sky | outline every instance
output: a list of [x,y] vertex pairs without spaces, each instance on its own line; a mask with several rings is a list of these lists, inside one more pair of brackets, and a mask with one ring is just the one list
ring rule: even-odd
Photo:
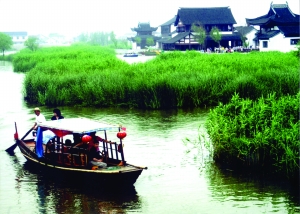
[[[25,31],[30,35],[57,33],[67,36],[73,37],[82,33],[95,32],[109,32],[114,31],[117,36],[122,36],[128,33],[132,33],[131,28],[137,27],[139,22],[149,22],[152,27],[157,27],[174,17],[180,7],[220,7],[229,6],[238,25],[246,25],[245,18],[254,18],[264,15],[268,12],[272,0],[211,0],[207,1],[201,0],[109,0],[106,1],[102,0],[0,0],[0,32]],[[293,13],[300,14],[300,0],[288,0],[289,6]],[[273,4],[285,4],[286,0],[273,0]]]

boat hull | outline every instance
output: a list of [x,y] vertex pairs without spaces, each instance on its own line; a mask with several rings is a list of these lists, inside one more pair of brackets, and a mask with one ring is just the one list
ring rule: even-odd
[[26,159],[28,164],[43,173],[47,174],[48,177],[60,178],[58,179],[68,181],[74,180],[86,183],[87,184],[91,183],[96,186],[98,184],[103,187],[104,186],[111,186],[115,187],[126,186],[132,186],[136,181],[139,176],[142,172],[144,168],[141,168],[129,165],[123,166],[114,166],[103,169],[93,170],[82,167],[66,166],[61,165],[56,162],[44,157],[38,158],[36,154],[21,141],[19,141],[18,146],[21,152]]

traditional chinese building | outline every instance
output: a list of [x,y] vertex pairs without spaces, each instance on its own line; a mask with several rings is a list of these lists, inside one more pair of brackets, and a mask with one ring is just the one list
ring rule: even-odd
[[217,27],[221,35],[220,46],[227,48],[237,46],[241,46],[242,42],[241,38],[239,34],[234,32],[233,26],[236,22],[229,7],[214,7],[210,8],[182,8],[178,9],[178,10],[174,24],[176,27],[176,34],[166,41],[162,41],[162,46],[164,50],[192,50],[190,49],[198,50],[203,47],[197,41],[195,34],[192,29],[193,24],[199,24],[205,29],[206,35],[204,47],[211,48],[217,47],[220,45],[210,37],[209,33],[213,27]]
[[[155,27],[151,27],[150,24],[150,23],[140,23],[139,22],[138,27],[130,29],[133,31],[137,32],[136,36],[128,38],[128,40],[132,41],[136,47],[139,47],[144,50],[145,46],[154,46],[156,45],[156,41],[160,39],[160,37],[154,36],[153,33],[155,31],[159,28]],[[152,45],[148,44],[150,42],[148,41],[153,41],[153,43]]]
[[161,39],[160,39],[157,41],[158,45],[158,47],[162,49],[162,43],[171,39],[173,34],[176,34],[176,26],[175,28],[174,24],[176,20],[176,16],[173,17],[173,18],[164,23],[159,26],[160,27],[161,35]]
[[258,26],[259,28],[255,39],[261,51],[281,51],[285,52],[290,51],[295,49],[295,46],[300,39],[300,34],[299,30],[300,22],[300,16],[292,12],[289,7],[288,3],[284,4],[275,4],[271,3],[270,8],[267,14],[253,19],[246,18],[247,25]]

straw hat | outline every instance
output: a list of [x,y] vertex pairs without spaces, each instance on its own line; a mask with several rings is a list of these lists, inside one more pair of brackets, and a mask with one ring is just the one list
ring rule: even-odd
[[37,107],[33,109],[35,110],[33,111],[42,111]]

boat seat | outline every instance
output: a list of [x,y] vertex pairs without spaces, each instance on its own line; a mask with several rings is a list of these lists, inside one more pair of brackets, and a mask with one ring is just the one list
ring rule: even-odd
[[72,156],[73,162],[72,162],[74,166],[87,166],[88,162],[87,164],[87,155],[85,154],[72,154]]
[[63,164],[68,166],[72,165],[72,155],[69,153],[62,153],[61,156],[62,156]]

